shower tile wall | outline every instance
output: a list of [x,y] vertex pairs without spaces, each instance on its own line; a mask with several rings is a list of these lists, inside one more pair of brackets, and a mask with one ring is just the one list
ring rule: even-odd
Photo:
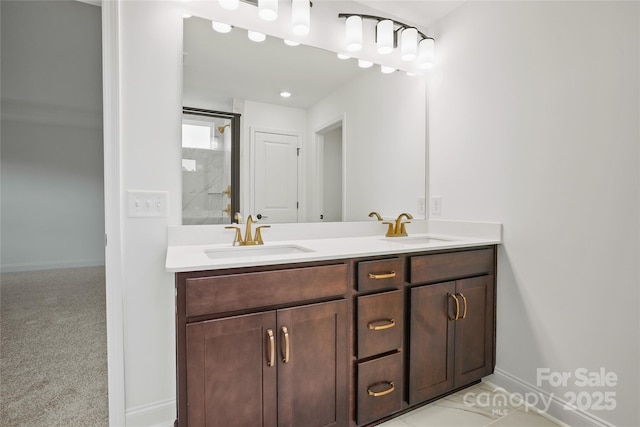
[[224,210],[231,201],[223,192],[229,184],[227,179],[228,169],[224,151],[183,148],[183,159],[194,160],[196,165],[195,171],[188,171],[183,168],[182,180],[183,208],[183,224],[191,225],[196,224],[214,224],[229,223],[230,219]]

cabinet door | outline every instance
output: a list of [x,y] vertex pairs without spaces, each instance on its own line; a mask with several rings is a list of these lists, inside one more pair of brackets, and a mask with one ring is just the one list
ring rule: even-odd
[[488,275],[456,281],[456,294],[460,300],[462,318],[454,322],[455,326],[455,387],[462,386],[477,380],[493,372],[494,308],[494,281],[492,275]]
[[409,373],[408,377],[409,387],[409,403],[414,404],[430,399],[451,390],[454,385],[454,367],[453,363],[454,341],[454,322],[449,320],[449,316],[456,316],[450,305],[450,295],[455,292],[455,282],[446,282],[438,284],[422,286],[410,289],[410,312]]
[[[187,356],[187,385],[188,423],[190,427],[206,426],[233,427],[275,427],[277,419],[277,397],[276,393],[277,359],[271,363],[272,344],[274,356],[278,355],[275,349],[276,317],[275,312],[263,313],[195,323],[186,326]],[[272,341],[269,331],[274,334]]]
[[278,425],[282,427],[309,427],[346,426],[348,421],[347,405],[349,400],[347,392],[347,374],[348,362],[347,345],[348,341],[347,304],[345,300],[336,301],[280,310],[277,315],[279,352],[278,379]]

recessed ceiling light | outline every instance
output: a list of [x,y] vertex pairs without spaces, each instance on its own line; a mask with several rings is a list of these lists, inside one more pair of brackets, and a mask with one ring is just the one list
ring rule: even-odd
[[372,65],[373,67],[373,62],[360,59],[359,58],[358,63],[359,67],[364,68],[370,68]]
[[343,53],[337,53],[337,57],[340,59],[346,60],[344,59],[349,59],[352,57],[348,55]]
[[382,65],[381,65],[381,72],[385,74],[389,74],[394,72],[397,70],[393,67]]
[[296,46],[300,45],[300,43],[295,41],[285,39],[284,42],[286,45],[291,46]]
[[280,96],[284,98],[288,98],[291,97],[291,93],[286,91],[282,91],[280,94]]

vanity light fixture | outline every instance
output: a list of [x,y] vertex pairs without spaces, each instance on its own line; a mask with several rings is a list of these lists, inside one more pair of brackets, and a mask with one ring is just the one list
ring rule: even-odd
[[261,42],[265,40],[266,40],[266,35],[263,33],[255,31],[249,30],[248,31],[248,38],[252,41],[257,42]]
[[232,27],[231,25],[225,23],[214,21],[212,21],[212,28],[216,31],[220,33],[227,33],[231,31]]
[[424,39],[420,41],[418,49],[418,68],[422,69],[426,69],[430,68],[434,65],[435,59],[435,48],[433,39]]
[[273,21],[277,19],[278,15],[278,0],[258,0],[258,14],[260,18],[266,21]]
[[292,28],[293,33],[297,35],[305,35],[309,33],[310,29],[310,12],[311,4],[309,0],[292,0],[292,10],[291,14]]
[[434,39],[421,32],[414,26],[391,19],[378,16],[348,13],[340,13],[337,17],[345,19],[345,49],[351,52],[362,50],[363,32],[363,20],[372,20],[377,22],[375,31],[377,52],[383,55],[391,52],[400,44],[400,58],[405,61],[414,61],[418,58],[418,67],[422,69],[429,68],[434,62]]
[[[279,0],[218,0],[220,6],[225,9],[230,10],[238,9],[240,1],[257,7],[258,11],[258,16],[265,21],[275,21],[278,17],[278,8]],[[297,35],[305,35],[309,33],[310,29],[310,10],[313,5],[310,0],[291,0],[291,16],[292,32]]]
[[411,61],[415,60],[417,56],[418,44],[418,32],[416,28],[410,27],[402,30],[401,37],[401,59],[404,61]]
[[218,0],[221,7],[227,10],[234,10],[238,9],[239,5],[239,0]]
[[392,52],[394,47],[394,38],[393,21],[388,19],[384,19],[386,20],[379,21],[376,26],[376,38],[377,50],[379,54],[388,54]]
[[346,49],[350,52],[356,52],[362,49],[363,45],[362,21],[362,17],[358,15],[347,16],[345,23],[345,37]]

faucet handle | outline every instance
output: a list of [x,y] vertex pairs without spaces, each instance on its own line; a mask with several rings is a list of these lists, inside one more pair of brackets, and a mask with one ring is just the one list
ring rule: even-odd
[[233,245],[234,245],[237,243],[242,243],[243,241],[240,228],[236,226],[226,226],[225,229],[234,229],[235,231],[235,233]]
[[404,221],[406,222],[401,222],[401,226],[400,233],[401,236],[405,236],[407,235],[406,228],[406,224],[410,224],[412,222],[408,221]]
[[256,227],[255,240],[256,241],[258,245],[260,245],[264,244],[262,237],[261,229],[264,228],[269,228],[272,226],[268,225],[262,225],[264,226],[260,226]]
[[238,225],[242,223],[242,216],[239,211],[234,214],[234,219]]

